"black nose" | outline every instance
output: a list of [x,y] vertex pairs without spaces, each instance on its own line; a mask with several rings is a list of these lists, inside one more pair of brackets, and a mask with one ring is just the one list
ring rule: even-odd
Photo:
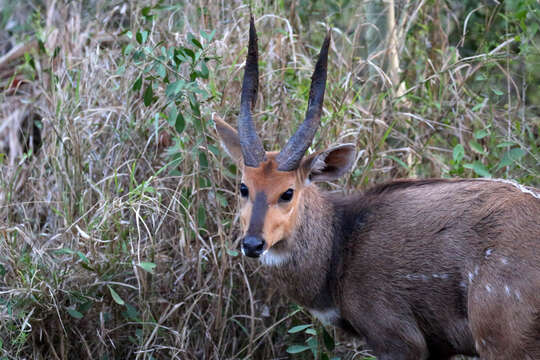
[[265,244],[264,240],[262,238],[255,236],[246,236],[242,242],[242,248],[244,255],[255,258],[260,256],[264,250]]

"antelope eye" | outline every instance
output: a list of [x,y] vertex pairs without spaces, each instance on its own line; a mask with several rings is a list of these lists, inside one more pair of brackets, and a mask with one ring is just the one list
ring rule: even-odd
[[294,192],[294,190],[290,188],[288,190],[283,193],[280,197],[280,201],[287,202],[288,202],[292,199]]
[[243,183],[241,183],[240,186],[240,192],[241,196],[245,198],[249,195],[249,191],[247,186]]

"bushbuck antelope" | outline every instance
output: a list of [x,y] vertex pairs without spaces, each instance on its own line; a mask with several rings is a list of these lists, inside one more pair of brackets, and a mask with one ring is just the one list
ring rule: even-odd
[[279,288],[325,323],[339,326],[364,339],[378,359],[445,359],[457,354],[478,355],[484,359],[540,359],[540,196],[538,190],[500,181],[473,179],[400,180],[381,185],[355,195],[343,195],[321,191],[314,183],[337,179],[351,168],[355,157],[354,145],[346,144],[304,156],[320,123],[325,88],[330,32],[324,41],[313,75],[305,120],[280,152],[266,152],[255,130],[251,111],[257,96],[258,80],[258,55],[256,30],[251,17],[249,36],[249,46],[242,88],[238,132],[219,118],[215,119],[216,129],[228,153],[239,163],[242,172],[240,220],[243,231],[242,252],[247,256],[260,259]]

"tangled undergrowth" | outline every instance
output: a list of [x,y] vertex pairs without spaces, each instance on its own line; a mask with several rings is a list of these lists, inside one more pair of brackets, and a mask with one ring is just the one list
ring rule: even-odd
[[[323,326],[268,285],[261,267],[238,254],[237,169],[219,146],[211,120],[213,112],[235,123],[246,49],[249,7],[243,1],[149,2],[120,3],[98,0],[85,2],[37,1],[17,3],[3,0],[0,45],[0,294],[0,359],[249,359],[318,358],[369,359],[361,343]],[[328,28],[333,36],[322,126],[313,142],[312,150],[343,142],[355,143],[359,150],[354,171],[338,184],[329,184],[326,188],[357,190],[398,177],[506,177],[534,187],[540,185],[540,88],[539,5],[533,0],[479,3],[471,1],[395,1],[393,12],[382,2],[335,1],[252,1],[259,35],[261,77],[255,118],[266,149],[278,149],[303,119],[316,53]]]

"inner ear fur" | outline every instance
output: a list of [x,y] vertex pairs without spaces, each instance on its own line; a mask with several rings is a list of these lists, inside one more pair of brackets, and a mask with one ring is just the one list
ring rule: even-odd
[[304,177],[314,182],[327,181],[331,181],[337,179],[342,176],[350,170],[354,163],[356,151],[354,144],[342,144],[314,154],[310,155],[304,159],[301,166]]
[[218,116],[214,114],[213,119],[219,137],[224,148],[231,158],[239,163],[242,159],[242,155],[240,141],[237,131]]

